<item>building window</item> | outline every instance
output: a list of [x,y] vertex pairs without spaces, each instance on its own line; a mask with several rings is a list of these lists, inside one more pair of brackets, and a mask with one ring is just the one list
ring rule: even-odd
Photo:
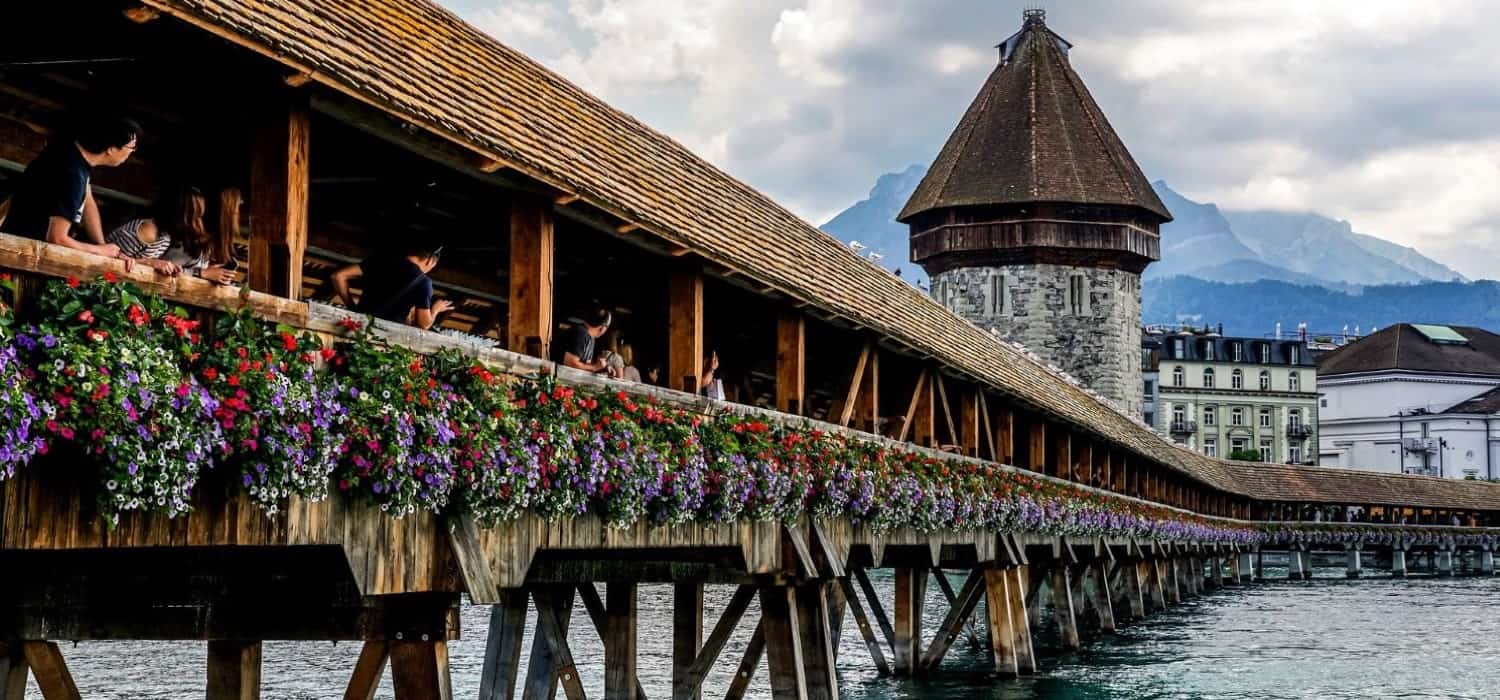
[[1302,424],[1302,413],[1300,409],[1295,409],[1290,411],[1288,417],[1289,427],[1295,430],[1301,428]]
[[1271,440],[1261,440],[1259,444],[1259,449],[1261,456],[1261,461],[1269,463],[1274,461],[1273,446]]
[[1288,387],[1291,392],[1297,392],[1301,391],[1300,384],[1300,373],[1296,372],[1290,372],[1288,379]]
[[1143,371],[1153,371],[1155,366],[1152,349],[1142,348],[1141,353],[1141,360]]
[[1203,372],[1203,387],[1211,389],[1215,387],[1215,371],[1211,368],[1205,368]]
[[1298,345],[1290,345],[1288,348],[1288,353],[1289,363],[1293,365],[1300,364],[1300,353],[1301,347]]
[[1232,452],[1242,452],[1247,449],[1248,445],[1247,440],[1243,438],[1236,438],[1231,441],[1231,448]]
[[1271,373],[1267,370],[1261,370],[1259,377],[1259,386],[1261,391],[1271,391]]
[[1185,386],[1185,372],[1184,368],[1180,366],[1175,366],[1172,372],[1173,387],[1181,387]]
[[1258,419],[1260,428],[1272,428],[1272,409],[1267,407],[1259,409],[1259,415]]
[[1182,405],[1174,405],[1172,408],[1172,420],[1174,425],[1182,425],[1186,423],[1185,407]]
[[1174,338],[1171,345],[1174,359],[1182,359],[1185,353],[1184,351],[1185,347],[1183,338]]
[[1070,277],[1069,296],[1069,306],[1073,315],[1081,316],[1089,314],[1089,290],[1086,276],[1081,274],[1075,274]]
[[1203,441],[1203,451],[1206,456],[1211,457],[1217,457],[1217,442],[1215,438],[1205,438]]
[[1260,343],[1260,362],[1263,364],[1269,364],[1271,361],[1271,349],[1269,343]]
[[1154,412],[1149,411],[1144,412],[1144,421],[1147,425],[1152,427],[1156,427],[1155,416]]
[[1237,390],[1243,389],[1243,372],[1238,369],[1232,370],[1231,381],[1231,388]]
[[1231,426],[1245,426],[1245,413],[1243,407],[1236,407],[1231,410]]
[[1148,379],[1144,381],[1144,394],[1147,399],[1153,398],[1155,393],[1155,381]]
[[992,315],[1004,315],[1007,311],[1007,304],[1006,293],[1007,289],[1006,278],[1004,275],[998,275],[991,278],[990,301]]
[[1203,355],[1203,359],[1207,361],[1216,361],[1216,346],[1213,340],[1207,340],[1202,344]]
[[1232,361],[1237,362],[1243,361],[1243,343],[1238,341],[1231,343],[1230,348]]
[[1300,446],[1294,446],[1289,447],[1289,454],[1288,461],[1294,464],[1300,464],[1302,461],[1302,450]]
[[1203,425],[1207,427],[1216,426],[1217,424],[1217,406],[1205,406],[1203,410]]

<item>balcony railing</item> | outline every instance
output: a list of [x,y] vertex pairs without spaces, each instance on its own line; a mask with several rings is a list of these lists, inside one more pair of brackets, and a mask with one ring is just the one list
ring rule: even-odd
[[1313,429],[1310,425],[1301,423],[1289,423],[1286,429],[1286,433],[1289,438],[1296,439],[1305,439],[1309,437],[1314,433]]
[[1180,434],[1193,434],[1197,432],[1198,426],[1196,422],[1191,420],[1182,420],[1180,421],[1173,421],[1170,426],[1170,432],[1175,435]]

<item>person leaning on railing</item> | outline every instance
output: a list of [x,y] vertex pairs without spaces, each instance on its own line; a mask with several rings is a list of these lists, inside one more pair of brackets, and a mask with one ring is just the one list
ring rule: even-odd
[[[72,138],[54,139],[25,169],[0,225],[2,231],[104,256],[130,261],[117,246],[106,242],[98,207],[92,192],[91,179],[93,167],[120,167],[135,151],[142,131],[139,125],[127,118],[114,116],[91,116],[79,124]],[[82,228],[83,240],[75,239],[71,234],[74,226]]]
[[564,331],[553,345],[554,361],[572,369],[615,377],[619,376],[597,349],[597,340],[607,332],[612,321],[612,314],[608,309],[596,308],[585,314],[582,324],[574,324]]
[[[233,268],[229,263],[229,238],[232,234],[224,230],[222,220],[216,235],[211,235],[205,224],[207,200],[197,187],[186,187],[178,189],[152,207],[147,215],[127,221],[109,232],[107,242],[118,245],[122,254],[167,275],[187,274],[222,284],[232,283],[234,276]],[[233,215],[237,221],[238,207],[236,202]]]
[[[336,293],[345,305],[361,313],[389,321],[408,324],[421,329],[430,329],[438,315],[452,308],[452,303],[445,299],[434,299],[432,282],[429,274],[441,260],[442,246],[414,242],[400,255],[376,255],[337,271],[330,277]],[[355,279],[364,279],[361,296],[356,304],[349,284]]]

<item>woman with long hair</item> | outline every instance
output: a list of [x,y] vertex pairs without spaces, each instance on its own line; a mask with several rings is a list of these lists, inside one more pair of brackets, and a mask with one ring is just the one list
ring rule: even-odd
[[[157,202],[144,216],[129,220],[112,230],[107,237],[108,242],[119,246],[123,254],[168,275],[176,275],[184,271],[215,282],[227,283],[233,279],[232,269],[226,268],[228,243],[226,234],[221,233],[216,237],[210,234],[205,224],[207,200],[197,187],[183,187]],[[238,218],[238,206],[234,205],[234,216]]]

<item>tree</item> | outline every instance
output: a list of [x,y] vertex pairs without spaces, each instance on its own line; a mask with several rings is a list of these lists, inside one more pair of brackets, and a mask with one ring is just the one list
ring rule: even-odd
[[1232,460],[1260,462],[1262,459],[1262,454],[1257,450],[1251,449],[1233,450],[1228,457]]

